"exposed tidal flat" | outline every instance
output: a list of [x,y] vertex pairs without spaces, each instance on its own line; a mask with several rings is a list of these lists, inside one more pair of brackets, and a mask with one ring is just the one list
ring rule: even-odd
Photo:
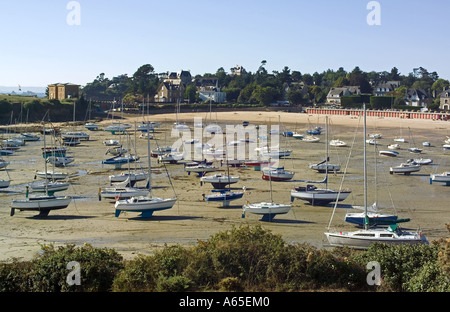
[[[232,186],[235,191],[246,187],[244,198],[233,202],[226,209],[217,203],[203,201],[202,194],[210,194],[213,187],[209,184],[200,185],[200,179],[194,174],[188,175],[181,164],[167,164],[165,167],[152,158],[152,183],[154,196],[170,197],[176,194],[178,201],[172,209],[156,212],[152,218],[140,218],[138,213],[124,213],[115,218],[113,201],[98,198],[99,188],[109,185],[108,176],[128,171],[125,165],[120,171],[100,162],[112,155],[105,155],[106,147],[102,142],[109,139],[120,139],[125,148],[127,143],[126,136],[113,135],[104,131],[89,131],[78,125],[78,131],[88,132],[91,139],[69,149],[69,154],[76,160],[66,167],[54,169],[71,173],[69,190],[56,194],[73,196],[72,202],[66,209],[51,211],[47,218],[35,218],[36,212],[18,212],[10,217],[10,204],[13,199],[25,197],[25,185],[34,181],[36,172],[45,169],[41,151],[43,141],[29,142],[12,156],[2,156],[9,162],[8,171],[12,186],[0,191],[0,261],[16,258],[27,260],[32,258],[43,244],[90,244],[96,247],[114,248],[126,258],[132,258],[138,254],[149,254],[165,244],[196,244],[198,240],[206,240],[213,234],[244,224],[260,224],[291,243],[306,242],[320,248],[327,243],[324,233],[328,227],[335,205],[313,206],[296,198],[289,214],[276,216],[273,222],[262,222],[258,216],[247,212],[242,219],[242,204],[270,200],[269,182],[261,179],[262,173],[250,167],[230,168],[230,175],[240,177],[240,181]],[[377,201],[385,213],[397,213],[400,218],[412,218],[401,227],[416,231],[420,229],[429,241],[449,236],[445,224],[450,222],[449,200],[450,188],[439,183],[429,184],[429,174],[450,171],[450,152],[442,149],[443,140],[450,135],[450,123],[445,121],[419,120],[367,117],[367,133],[382,133],[378,150],[385,149],[401,133],[410,143],[402,143],[398,158],[375,156],[374,147],[368,144],[368,204]],[[330,116],[328,138],[346,141],[347,147],[329,147],[330,162],[341,164],[342,170],[336,174],[330,174],[328,187],[336,189],[344,188],[353,190],[349,197],[337,205],[331,224],[331,230],[350,230],[355,227],[343,221],[351,205],[363,205],[363,119],[347,116]],[[325,126],[325,116],[279,112],[240,112],[215,112],[212,119],[220,125],[239,125],[245,120],[255,125],[279,125],[281,131],[295,131],[302,133],[314,126]],[[294,180],[322,180],[324,175],[308,168],[309,163],[316,163],[325,159],[325,132],[318,143],[307,143],[291,137],[278,137],[280,147],[292,150],[291,156],[279,162],[286,170],[295,172]],[[145,120],[160,122],[162,126],[157,129],[151,142],[151,147],[171,145],[179,138],[171,137],[171,128],[176,118],[175,114],[146,115]],[[433,159],[433,163],[408,176],[389,174],[389,168],[409,159],[420,157]],[[289,181],[285,182],[272,182],[272,195],[275,203],[290,203],[290,189],[306,183]],[[132,152],[135,147],[141,163],[130,165],[147,171],[147,140],[140,137],[131,132],[129,138]],[[183,113],[178,115],[178,120],[186,122],[193,129],[194,117],[202,117],[204,122],[209,122],[210,114]],[[132,124],[142,122],[144,118],[125,115],[122,121]],[[421,154],[411,154],[407,150],[413,143],[424,150]],[[73,130],[72,126],[59,124],[63,132]],[[226,168],[218,160],[215,164],[226,175]],[[99,123],[103,128],[112,123],[110,119]],[[0,171],[0,180],[8,177],[4,171]],[[424,141],[431,142],[431,147],[421,147]],[[47,144],[52,146],[51,137],[47,136]],[[139,182],[138,187],[144,187],[146,182]],[[204,138],[205,143],[212,138]],[[166,167],[171,179],[166,175]]]

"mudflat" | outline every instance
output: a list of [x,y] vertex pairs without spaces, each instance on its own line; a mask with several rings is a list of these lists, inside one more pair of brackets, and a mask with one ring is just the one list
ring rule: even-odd
[[[250,167],[230,168],[230,175],[241,177],[239,182],[232,185],[232,190],[245,190],[244,197],[225,208],[219,203],[204,201],[202,194],[211,194],[211,184],[200,184],[200,179],[194,174],[188,175],[182,164],[162,164],[152,157],[152,195],[159,197],[177,196],[178,200],[172,209],[156,212],[152,218],[141,218],[138,213],[124,213],[115,218],[114,202],[98,198],[99,188],[109,186],[108,176],[128,171],[127,165],[118,170],[101,162],[112,155],[105,155],[106,147],[102,141],[116,138],[140,157],[140,162],[130,164],[131,170],[148,172],[147,140],[139,137],[140,132],[134,133],[134,123],[144,121],[143,117],[125,115],[121,121],[132,125],[129,136],[112,134],[104,131],[89,131],[80,126],[76,130],[90,133],[90,139],[75,147],[69,147],[69,154],[76,160],[68,166],[54,170],[71,173],[69,190],[56,194],[74,196],[68,208],[51,212],[47,218],[35,218],[36,212],[16,211],[15,216],[10,216],[10,205],[13,199],[25,197],[25,185],[34,181],[36,172],[45,169],[42,154],[43,141],[29,142],[12,156],[1,156],[11,164],[0,172],[0,179],[11,179],[11,186],[0,191],[0,262],[15,259],[30,260],[44,244],[62,245],[67,244],[83,245],[87,243],[100,248],[114,248],[128,260],[139,254],[150,254],[165,244],[195,245],[198,240],[207,240],[212,234],[245,224],[259,224],[284,238],[289,243],[307,243],[321,248],[327,243],[324,233],[329,228],[333,230],[352,230],[354,226],[344,221],[344,214],[352,210],[352,205],[363,206],[363,122],[361,118],[346,116],[329,116],[328,139],[340,139],[348,144],[344,147],[329,146],[330,162],[341,164],[341,172],[330,174],[328,187],[335,189],[343,188],[353,190],[349,197],[337,205],[317,206],[295,199],[289,213],[276,216],[273,222],[261,222],[259,216],[247,212],[242,219],[242,206],[247,202],[271,201],[269,182],[262,179],[262,172]],[[387,213],[397,213],[400,218],[411,218],[410,222],[402,224],[403,228],[415,231],[420,229],[430,242],[449,235],[445,225],[450,222],[450,187],[439,183],[429,184],[430,174],[450,171],[450,151],[443,151],[443,142],[450,133],[450,123],[446,121],[419,120],[367,117],[367,134],[380,133],[382,137],[377,148],[367,144],[368,172],[368,204],[375,202]],[[308,165],[322,161],[326,156],[326,134],[322,133],[318,143],[309,143],[290,137],[278,137],[280,148],[292,150],[291,156],[278,162],[287,170],[295,173],[293,180],[285,182],[272,182],[272,195],[274,203],[290,203],[290,191],[295,186],[305,185],[301,180],[321,181],[325,175],[309,169]],[[215,112],[212,121],[222,126],[242,124],[244,120],[254,125],[279,125],[280,130],[303,133],[315,126],[325,127],[325,116],[280,112]],[[193,130],[194,116],[210,123],[210,114],[193,112],[178,114],[145,115],[145,120],[160,122],[161,126],[157,129],[151,142],[151,147],[171,145],[180,138],[171,137],[172,126],[176,119],[186,122]],[[411,158],[431,158],[433,163],[408,176],[389,173],[389,168]],[[379,150],[384,150],[401,134],[409,143],[400,143],[399,157],[385,157],[377,155]],[[423,150],[421,154],[410,154],[407,149],[414,144]],[[227,168],[217,160],[218,171],[227,174]],[[60,124],[62,131],[72,131],[73,127]],[[99,123],[102,128],[111,124],[111,119]],[[53,145],[51,136],[46,135],[46,145]],[[424,141],[430,142],[431,146],[421,146]],[[144,187],[146,182],[139,182],[138,187]]]

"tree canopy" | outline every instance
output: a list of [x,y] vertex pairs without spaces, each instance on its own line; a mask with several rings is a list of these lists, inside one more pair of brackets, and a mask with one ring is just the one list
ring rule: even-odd
[[[228,72],[222,67],[218,68],[214,74],[206,73],[195,77],[214,77],[218,79],[220,88],[227,93],[227,101],[233,103],[256,104],[267,105],[274,102],[288,100],[296,104],[312,104],[324,102],[331,87],[359,86],[362,94],[370,94],[375,86],[380,83],[390,81],[401,81],[401,87],[422,89],[430,93],[440,91],[450,85],[448,80],[440,79],[437,72],[431,72],[421,66],[413,72],[404,75],[395,67],[387,71],[377,71],[365,72],[357,65],[352,71],[346,71],[342,66],[336,70],[330,69],[322,72],[306,73],[285,66],[279,70],[275,70],[270,73],[266,68],[268,61],[263,59],[255,73],[248,72],[238,75]],[[147,99],[154,96],[161,81],[155,71],[154,67],[150,64],[144,64],[138,68],[130,78],[127,73],[108,79],[105,73],[101,73],[90,83],[83,88],[83,93],[86,99],[94,98]],[[196,89],[187,83],[184,96],[191,103],[198,100],[194,93]],[[306,87],[306,94],[292,86],[299,83]]]

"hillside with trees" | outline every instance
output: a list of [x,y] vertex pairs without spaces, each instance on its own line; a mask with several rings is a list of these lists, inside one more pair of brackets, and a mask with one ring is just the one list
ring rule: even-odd
[[[401,98],[409,88],[426,90],[429,94],[437,96],[438,92],[450,85],[448,80],[440,79],[437,72],[430,72],[421,66],[415,73],[401,74],[395,66],[390,71],[374,72],[364,72],[358,66],[348,72],[341,67],[336,70],[329,69],[323,72],[303,73],[297,70],[293,70],[286,66],[279,71],[268,72],[266,68],[267,61],[263,60],[256,72],[247,72],[237,75],[221,67],[214,73],[206,73],[194,77],[214,77],[218,79],[220,88],[227,94],[227,103],[256,104],[265,106],[278,101],[288,101],[294,105],[311,105],[324,103],[329,90],[333,87],[354,86],[359,86],[362,94],[371,94],[377,84],[386,81],[400,81],[401,87],[390,95],[396,98],[396,103],[401,105]],[[154,96],[162,80],[150,64],[142,65],[132,76],[124,74],[111,78],[106,78],[104,73],[99,74],[93,82],[87,84],[83,89],[83,93],[86,99],[109,99],[122,100],[126,103],[141,103],[145,100],[150,99]],[[193,86],[186,86],[185,99],[191,102],[195,99]]]
[[[226,93],[227,103],[219,105],[224,108],[264,107],[276,102],[287,101],[293,106],[300,106],[320,105],[326,102],[326,97],[332,87],[359,86],[362,95],[347,97],[342,103],[343,107],[360,107],[363,101],[369,104],[371,108],[384,108],[411,109],[406,104],[404,98],[408,89],[421,89],[433,97],[433,103],[427,107],[433,110],[437,110],[439,106],[439,95],[443,89],[449,88],[450,84],[448,80],[440,78],[437,72],[430,72],[421,66],[405,76],[394,66],[390,71],[372,72],[364,72],[357,65],[352,71],[346,71],[342,66],[336,70],[330,69],[322,72],[304,73],[285,66],[280,70],[270,72],[266,69],[267,61],[263,60],[255,72],[234,73],[232,68],[227,72],[222,66],[213,73],[204,73],[193,78],[217,78],[220,89]],[[77,100],[77,120],[85,120],[89,100],[94,104],[102,101],[111,102],[115,101],[130,105],[136,105],[146,102],[153,102],[153,98],[163,80],[163,74],[155,72],[155,68],[150,64],[143,64],[130,76],[125,73],[109,79],[105,73],[101,73],[91,82],[86,84],[81,91],[81,99],[72,99],[63,101],[5,95],[0,95],[0,122],[5,123],[24,119],[27,115],[30,121],[39,121],[48,109],[54,121],[72,120],[73,104]],[[385,96],[375,99],[371,96],[374,89],[378,84],[387,81],[400,81],[400,86]],[[194,84],[186,83],[184,95],[184,99],[193,108],[202,107]],[[170,105],[166,105],[166,109],[170,109]]]

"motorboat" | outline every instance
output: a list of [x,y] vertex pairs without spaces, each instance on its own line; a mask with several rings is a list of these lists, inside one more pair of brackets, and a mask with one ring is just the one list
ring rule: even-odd
[[389,151],[387,150],[383,150],[379,151],[379,153],[380,156],[397,157],[399,154],[400,153],[395,151],[389,150]]
[[343,147],[347,146],[347,143],[343,141],[338,139],[334,139],[329,142],[330,146],[341,147]]
[[399,149],[400,149],[400,145],[398,144],[390,144],[389,146],[388,144],[388,149],[394,150]]
[[432,159],[416,158],[414,159],[410,159],[406,161],[413,164],[426,165],[432,164],[433,160]]
[[116,146],[120,145],[120,141],[119,140],[109,139],[111,140],[107,140],[103,141],[103,144],[106,146]]
[[421,153],[422,151],[421,149],[414,147],[410,148],[408,148],[408,151],[411,153]]
[[294,132],[292,136],[293,138],[297,139],[302,140],[304,139],[304,135],[296,132]]
[[320,138],[318,137],[313,136],[309,135],[305,136],[302,140],[303,142],[312,143],[316,143],[320,141]]
[[417,172],[420,171],[422,165],[410,163],[406,162],[407,163],[401,163],[400,165],[396,166],[390,168],[390,174],[396,173],[399,174],[403,174],[408,175],[413,172]]

